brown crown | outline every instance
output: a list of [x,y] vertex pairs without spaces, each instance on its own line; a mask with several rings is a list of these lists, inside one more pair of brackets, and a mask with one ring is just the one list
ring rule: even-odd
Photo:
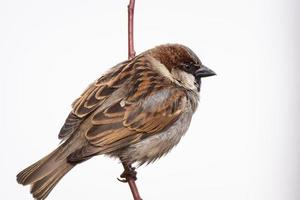
[[167,44],[165,45],[161,45],[149,50],[147,53],[148,53],[167,67],[170,72],[172,68],[173,68],[178,66],[179,64],[184,63],[190,63],[201,64],[201,61],[193,51],[187,47],[183,45],[177,44]]

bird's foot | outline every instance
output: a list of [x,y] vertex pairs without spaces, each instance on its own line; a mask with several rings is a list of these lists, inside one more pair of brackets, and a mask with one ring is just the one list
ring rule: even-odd
[[124,183],[128,182],[128,179],[132,179],[136,181],[137,179],[137,172],[135,171],[135,167],[133,167],[130,165],[128,166],[126,166],[124,171],[120,176],[120,178],[118,178],[119,181]]

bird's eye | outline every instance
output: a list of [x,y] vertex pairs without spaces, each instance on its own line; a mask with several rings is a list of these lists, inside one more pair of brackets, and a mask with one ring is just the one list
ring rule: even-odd
[[189,72],[193,71],[192,70],[192,69],[191,65],[187,64],[184,64],[183,67],[184,71]]
[[186,70],[190,70],[191,67],[189,65],[185,65],[184,67]]

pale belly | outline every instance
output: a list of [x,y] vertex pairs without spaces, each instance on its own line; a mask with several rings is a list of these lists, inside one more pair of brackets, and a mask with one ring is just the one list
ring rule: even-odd
[[169,152],[173,147],[177,145],[181,138],[186,132],[190,124],[193,113],[191,109],[190,111],[183,113],[175,123],[170,127],[166,130],[160,133],[146,138],[135,144],[133,144],[122,151],[121,156],[123,159],[130,163],[136,162],[140,165],[153,162],[157,159]]

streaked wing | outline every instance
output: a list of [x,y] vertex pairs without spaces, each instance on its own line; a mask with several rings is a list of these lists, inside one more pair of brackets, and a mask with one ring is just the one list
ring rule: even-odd
[[140,64],[135,67],[135,73],[131,84],[133,87],[129,89],[127,98],[121,100],[103,111],[93,113],[92,120],[92,125],[86,133],[86,139],[93,145],[99,147],[99,151],[102,153],[108,153],[125,147],[140,140],[142,138],[149,136],[149,135],[159,133],[170,126],[186,108],[186,95],[184,91],[173,85],[170,81],[153,70],[147,62],[137,62]]
[[150,134],[160,133],[162,131],[166,129],[176,121],[181,113],[186,109],[186,95],[183,91],[176,88],[167,88],[159,91],[155,94],[145,99],[145,101],[140,102],[134,105],[129,106],[126,110],[123,124],[131,130],[132,130],[149,135]]
[[[130,77],[129,70],[125,69],[130,68],[129,61],[126,61],[119,64],[112,68],[113,69],[93,83],[84,91],[80,97],[73,102],[72,107],[73,109],[67,118],[62,128],[61,129],[58,137],[61,139],[65,139],[71,135],[77,130],[80,125],[87,117],[91,113],[100,106],[105,103],[109,96],[114,92]],[[121,71],[126,71],[122,73]]]
[[83,118],[81,118],[76,115],[72,112],[71,112],[66,119],[64,124],[59,133],[58,138],[61,139],[67,138],[69,136],[76,131],[79,126],[83,120]]

